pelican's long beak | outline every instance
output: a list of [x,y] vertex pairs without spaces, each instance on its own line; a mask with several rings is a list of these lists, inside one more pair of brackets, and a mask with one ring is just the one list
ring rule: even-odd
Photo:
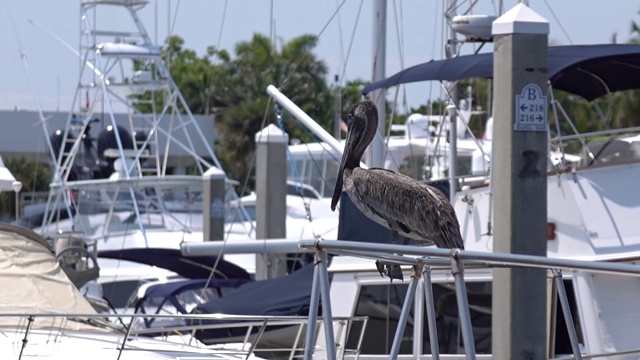
[[343,186],[343,176],[345,164],[349,158],[351,152],[350,148],[351,129],[347,134],[347,138],[346,140],[342,158],[338,173],[337,175],[336,184],[332,198],[331,207],[332,211],[335,211],[336,206],[339,201],[342,192]]
[[353,105],[349,113],[349,125],[344,150],[332,199],[331,208],[334,211],[342,193],[344,172],[345,168],[349,169],[353,169],[359,165],[362,155],[374,136],[377,125],[377,111],[374,103],[369,100],[363,100]]

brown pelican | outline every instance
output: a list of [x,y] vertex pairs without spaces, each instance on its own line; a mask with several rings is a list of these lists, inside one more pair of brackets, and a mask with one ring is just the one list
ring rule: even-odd
[[[363,153],[375,136],[378,122],[377,108],[371,100],[362,100],[353,105],[349,111],[347,123],[348,129],[346,142],[330,209],[335,210],[343,188],[357,208],[369,218],[391,230],[393,243],[396,243],[398,234],[408,238],[430,242],[441,248],[464,248],[455,211],[446,197],[437,189],[410,177],[385,169],[376,168],[364,169],[359,166]],[[387,267],[387,275],[392,278],[403,278],[399,267]],[[379,270],[383,273],[380,263],[377,263]]]

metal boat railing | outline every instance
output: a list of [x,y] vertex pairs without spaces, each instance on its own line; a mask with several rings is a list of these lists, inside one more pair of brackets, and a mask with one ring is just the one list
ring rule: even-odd
[[[464,276],[464,265],[479,267],[498,267],[547,269],[551,271],[569,334],[573,356],[569,359],[583,359],[601,356],[617,355],[617,353],[582,355],[576,331],[564,286],[562,286],[562,270],[635,276],[640,276],[640,266],[630,264],[564,259],[554,259],[540,256],[470,251],[451,249],[341,241],[301,240],[298,245],[303,249],[314,249],[316,258],[311,301],[310,307],[318,306],[321,299],[324,321],[324,329],[328,360],[337,359],[337,350],[334,341],[335,337],[332,323],[327,264],[327,253],[378,259],[386,262],[412,266],[411,278],[388,359],[394,360],[398,358],[402,337],[411,309],[419,280],[423,278],[425,285],[425,303],[427,307],[427,318],[432,359],[439,359],[437,332],[435,328],[435,313],[430,272],[432,266],[449,267],[454,278],[462,338],[467,359],[476,359],[476,355]],[[314,334],[317,320],[314,314],[309,314],[308,334]],[[313,349],[307,343],[304,359],[312,359]],[[619,354],[636,353],[640,351],[630,350]],[[399,253],[406,255],[392,255]]]
[[[70,319],[88,323],[95,320],[95,325],[102,327],[114,326],[114,331],[122,335],[119,354],[126,350],[129,339],[139,336],[151,337],[175,343],[175,334],[185,344],[212,349],[228,350],[239,350],[245,353],[247,359],[253,355],[276,353],[282,354],[278,358],[301,358],[307,343],[315,346],[317,333],[312,334],[313,341],[306,342],[307,337],[302,337],[309,321],[307,316],[268,316],[209,314],[188,314],[184,315],[144,314],[48,313],[22,313],[18,314],[0,313],[0,318],[18,318],[18,325],[13,328],[15,335],[14,343],[20,348],[20,354],[29,343],[37,321],[49,323],[45,326],[49,337],[61,342],[61,334],[66,331],[65,326]],[[338,336],[351,331],[354,323],[361,323],[359,339],[355,348],[346,348],[346,344],[336,349],[340,354],[359,355],[368,318],[364,316],[354,317],[333,317],[331,320]],[[210,345],[205,345],[194,337],[195,332],[207,330],[230,330],[232,329],[245,329],[243,335],[234,337],[233,340],[217,339]],[[285,328],[290,328],[295,335],[290,346],[275,347],[271,346],[261,346],[266,334],[271,330]],[[179,320],[191,324],[183,326],[170,326],[147,328],[141,328],[138,324],[147,319]],[[113,325],[108,319],[119,318],[120,324],[127,324],[121,327]],[[83,336],[90,336],[90,333],[83,332]],[[8,330],[0,326],[0,332]],[[317,321],[326,321],[321,316]]]

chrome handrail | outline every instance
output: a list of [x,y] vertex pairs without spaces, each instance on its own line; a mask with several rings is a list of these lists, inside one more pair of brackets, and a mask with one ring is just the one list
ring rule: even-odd
[[[314,249],[317,257],[326,257],[328,253],[373,258],[398,264],[411,265],[413,268],[408,293],[414,288],[422,273],[424,267],[433,265],[444,266],[446,261],[450,261],[450,268],[456,284],[456,295],[465,350],[467,359],[476,359],[472,328],[464,278],[463,266],[470,263],[475,266],[492,268],[504,267],[537,268],[551,270],[555,280],[555,285],[558,289],[557,294],[564,312],[573,352],[573,359],[582,359],[582,353],[578,343],[576,329],[572,319],[566,292],[557,286],[562,285],[561,271],[565,270],[624,275],[629,276],[640,276],[640,266],[632,264],[553,258],[529,255],[471,251],[402,245],[380,244],[365,242],[340,241],[301,240],[298,245],[303,249]],[[403,305],[389,359],[398,359],[398,351],[408,316],[408,310],[413,304],[408,295]],[[322,293],[321,300],[323,305],[332,301],[328,295],[328,284],[318,281],[313,281],[314,290]],[[315,270],[326,275],[327,269],[318,261]],[[433,303],[432,294],[425,290],[426,303]],[[327,354],[335,356],[336,350],[327,344]],[[305,359],[312,359],[312,354],[306,348]],[[311,307],[318,306],[312,299]],[[314,327],[314,323],[310,322],[308,327]],[[322,277],[314,275],[314,280]],[[440,355],[435,353],[435,359]],[[400,253],[406,255],[392,255]],[[320,291],[314,289],[320,287]]]

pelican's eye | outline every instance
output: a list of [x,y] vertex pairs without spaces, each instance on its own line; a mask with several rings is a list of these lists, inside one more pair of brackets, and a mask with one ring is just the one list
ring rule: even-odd
[[353,117],[353,115],[352,114],[348,114],[347,125],[350,126],[352,125]]

